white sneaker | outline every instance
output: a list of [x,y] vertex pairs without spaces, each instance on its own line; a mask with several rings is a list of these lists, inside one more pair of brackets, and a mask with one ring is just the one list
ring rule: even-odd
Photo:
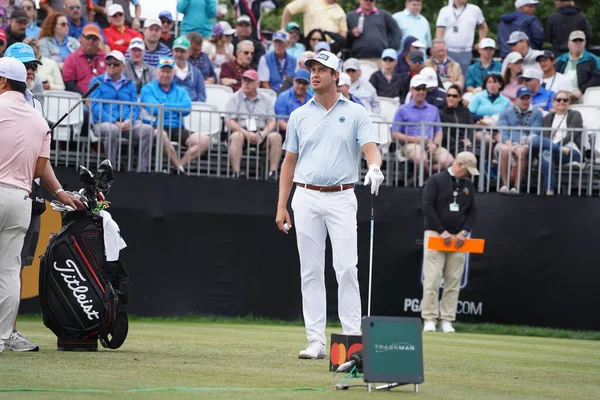
[[513,187],[514,188],[511,188],[509,192],[513,194],[517,194],[518,193],[518,189]]
[[31,351],[35,352],[39,351],[39,345],[32,343],[30,339],[23,335],[18,331],[14,330],[11,335],[9,340],[5,343],[8,350],[18,352],[26,352]]
[[500,193],[508,193],[508,188],[505,184],[504,186],[502,186],[499,190]]
[[423,332],[435,332],[436,330],[436,322],[432,320],[426,320],[425,319],[424,324]]
[[455,331],[455,329],[453,327],[451,322],[449,321],[442,320],[441,323],[441,331],[444,333],[454,333]]
[[300,351],[298,355],[300,359],[324,359],[327,355],[325,345],[319,341],[315,340],[310,342],[304,350]]

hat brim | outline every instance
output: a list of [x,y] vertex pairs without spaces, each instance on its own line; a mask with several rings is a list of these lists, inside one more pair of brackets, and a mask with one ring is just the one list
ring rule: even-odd
[[471,176],[476,176],[481,175],[476,167],[467,167],[467,169]]
[[308,58],[304,63],[305,66],[309,68],[310,68],[313,62],[317,62],[328,68],[329,68],[335,71],[335,70],[326,64],[325,64],[324,60],[312,58]]
[[42,65],[42,62],[36,58],[34,57],[25,57],[21,58],[16,58],[23,63],[33,62],[34,63],[40,65]]

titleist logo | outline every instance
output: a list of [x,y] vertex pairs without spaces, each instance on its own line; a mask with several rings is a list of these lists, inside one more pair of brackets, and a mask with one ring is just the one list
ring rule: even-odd
[[63,279],[79,304],[82,310],[86,313],[89,320],[93,320],[94,319],[99,320],[99,315],[98,311],[93,310],[93,303],[91,299],[88,299],[86,294],[90,288],[85,285],[81,285],[78,279],[78,276],[81,282],[86,282],[86,279],[82,276],[76,263],[71,260],[66,260],[66,268],[60,268],[57,266],[57,262],[54,262],[53,267],[56,271],[60,272]]

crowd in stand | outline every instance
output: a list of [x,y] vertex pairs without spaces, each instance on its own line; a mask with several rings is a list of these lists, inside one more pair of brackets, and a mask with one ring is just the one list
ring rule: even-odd
[[[244,177],[240,164],[244,144],[265,145],[269,148],[268,178],[276,179],[287,122],[267,116],[288,115],[309,100],[313,94],[304,61],[324,49],[343,56],[338,89],[341,95],[364,106],[371,114],[381,114],[380,98],[395,98],[400,104],[394,116],[391,137],[399,144],[398,155],[436,167],[449,166],[458,150],[478,151],[481,139],[491,144],[500,165],[501,192],[518,192],[523,168],[514,168],[525,160],[528,151],[543,153],[545,192],[553,195],[557,179],[549,172],[556,163],[579,162],[583,158],[581,136],[569,134],[566,128],[582,128],[581,116],[568,105],[581,102],[588,87],[600,86],[600,60],[586,49],[592,37],[588,21],[574,1],[555,1],[556,8],[545,28],[536,15],[537,0],[515,0],[515,10],[500,17],[496,39],[492,39],[482,9],[466,0],[455,0],[438,11],[434,32],[421,12],[422,0],[406,0],[403,10],[393,14],[377,7],[377,0],[357,0],[355,9],[345,10],[334,0],[293,0],[284,7],[280,29],[267,41],[260,29],[261,1],[235,3],[233,26],[224,19],[227,10],[215,0],[178,0],[177,11],[183,14],[179,38],[173,35],[175,19],[169,10],[141,22],[141,6],[137,0],[119,1],[88,0],[39,1],[46,16],[40,27],[34,0],[1,0],[0,9],[7,16],[5,28],[0,30],[0,52],[20,41],[32,47],[41,63],[29,85],[34,94],[41,95],[48,90],[66,90],[83,94],[95,81],[102,85],[90,97],[105,100],[123,100],[190,109],[192,102],[207,102],[206,84],[229,86],[234,92],[224,111],[257,116],[228,119],[232,176]],[[122,107],[96,103],[85,110],[86,119],[91,115],[94,133],[104,139],[104,150],[111,159],[116,159],[119,135],[129,131],[140,140],[140,155],[148,155],[153,136],[161,135],[174,172],[184,173],[186,166],[209,148],[209,139],[205,133],[188,131],[177,111],[165,115],[163,127],[156,127],[157,107]],[[427,127],[422,149],[421,130],[401,123],[438,122],[534,128],[553,127],[552,134],[538,134],[534,129],[488,130],[469,130],[468,138],[456,128],[450,134],[432,126]],[[170,142],[174,136],[188,149],[181,158]],[[148,157],[139,156],[138,171],[148,171]],[[376,71],[364,71],[366,65],[376,65]],[[273,90],[272,97],[257,89]],[[291,20],[301,14],[303,24]],[[546,41],[551,48],[542,49]]]

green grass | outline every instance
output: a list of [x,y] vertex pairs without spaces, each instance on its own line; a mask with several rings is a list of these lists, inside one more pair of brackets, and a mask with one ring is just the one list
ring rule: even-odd
[[[15,399],[70,399],[107,398],[164,399],[174,398],[297,399],[364,399],[367,389],[355,388],[341,392],[332,387],[344,377],[327,372],[328,361],[297,360],[297,353],[305,341],[303,327],[296,324],[254,323],[245,319],[236,322],[211,319],[161,320],[133,319],[129,338],[121,349],[114,351],[102,350],[96,353],[62,353],[55,351],[55,336],[41,324],[39,317],[20,318],[19,328],[42,346],[40,353],[0,353],[0,398]],[[600,380],[600,341],[468,333],[446,334],[424,334],[425,381],[418,396],[408,386],[395,389],[389,393],[373,393],[378,398],[461,399],[597,399]],[[6,392],[18,388],[59,390],[72,389],[109,391],[98,393],[38,392]],[[183,390],[153,391],[136,391],[137,389],[179,388]],[[457,324],[464,332],[475,325]],[[313,391],[289,390],[293,388],[313,388]],[[327,333],[338,332],[338,328],[329,328]],[[362,384],[362,380],[354,379],[349,383]]]

